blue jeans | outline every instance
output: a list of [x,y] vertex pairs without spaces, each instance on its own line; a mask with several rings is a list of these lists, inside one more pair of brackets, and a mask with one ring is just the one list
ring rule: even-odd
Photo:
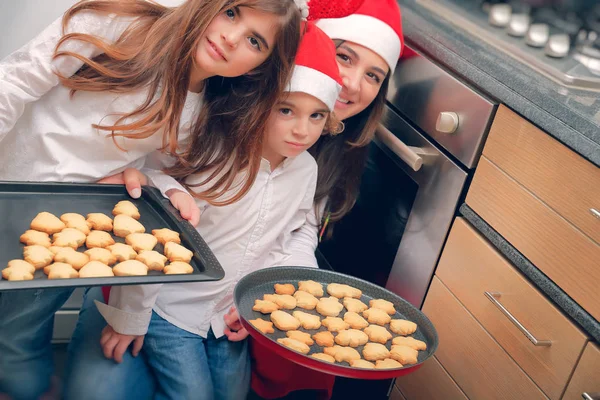
[[7,394],[15,400],[38,399],[49,387],[54,368],[53,361],[53,355],[51,343],[55,312],[59,310],[73,292],[73,288],[63,288],[59,289],[37,289],[0,292],[0,393]]

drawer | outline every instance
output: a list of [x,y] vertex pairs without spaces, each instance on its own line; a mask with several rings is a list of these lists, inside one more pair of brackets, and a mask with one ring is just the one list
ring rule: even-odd
[[528,191],[521,185],[490,162],[486,157],[482,157],[466,199],[467,204],[521,253],[594,317],[600,320],[600,269],[597,264],[600,259],[600,246]]
[[600,349],[598,345],[590,342],[586,347],[568,386],[563,399],[566,400],[581,400],[586,392],[590,398],[594,400],[600,399]]
[[[457,218],[453,226],[436,272],[439,278],[476,319],[551,399],[559,399],[575,366],[587,339],[584,333],[576,326],[523,276],[490,244],[462,218]],[[499,293],[495,300],[502,304],[522,325],[535,339],[552,341],[550,346],[535,346],[484,293]]]
[[593,215],[592,208],[600,213],[600,169],[504,106],[500,106],[498,110],[483,152],[486,157],[502,170],[526,188],[556,212],[577,227],[594,241],[600,245],[600,219]]
[[399,389],[407,400],[467,400],[467,398],[450,376],[443,368],[436,358],[432,357],[427,361],[415,372],[402,377],[396,378],[395,386]]
[[432,282],[422,311],[430,318],[436,328],[439,338],[439,346],[435,356],[469,399],[475,400],[548,399],[536,385],[460,303],[436,276]]
[[402,394],[396,386],[393,386],[392,390],[389,397],[389,400],[407,400]]

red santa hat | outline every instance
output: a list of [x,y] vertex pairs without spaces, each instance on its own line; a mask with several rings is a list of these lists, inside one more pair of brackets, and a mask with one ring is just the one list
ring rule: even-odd
[[400,8],[395,0],[364,0],[361,6],[351,15],[341,18],[323,18],[317,21],[317,25],[332,39],[339,39],[354,42],[370,49],[382,57],[388,64],[392,74],[403,49],[403,40]]
[[305,22],[303,25],[303,34],[295,60],[295,64],[290,82],[286,91],[291,92],[303,92],[311,95],[322,101],[330,110],[334,109],[335,102],[342,88],[342,83],[336,59],[336,49],[332,40],[320,29],[312,22]]

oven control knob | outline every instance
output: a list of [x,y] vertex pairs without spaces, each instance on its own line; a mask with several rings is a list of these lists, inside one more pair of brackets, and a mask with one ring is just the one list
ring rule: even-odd
[[541,23],[537,23],[531,25],[528,32],[526,36],[526,44],[532,47],[536,47],[543,48],[546,44],[549,39],[550,32],[549,25]]
[[555,34],[550,36],[545,48],[545,55],[556,58],[562,58],[569,54],[570,46],[570,37],[566,34]]
[[436,130],[441,133],[451,134],[455,132],[458,128],[459,124],[459,117],[457,113],[453,112],[441,112],[438,117],[436,124]]
[[519,37],[524,37],[529,29],[531,22],[531,17],[527,14],[513,14],[510,20],[510,22],[507,28],[507,33],[512,36]]
[[494,26],[499,27],[506,27],[509,23],[512,13],[512,8],[510,4],[495,4],[490,8],[489,17],[489,23]]

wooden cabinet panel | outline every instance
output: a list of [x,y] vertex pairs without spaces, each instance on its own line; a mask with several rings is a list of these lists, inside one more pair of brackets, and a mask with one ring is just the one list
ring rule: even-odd
[[413,373],[402,377],[397,378],[395,384],[400,390],[407,400],[468,400],[465,395],[456,384],[444,369],[436,358],[432,357],[422,365],[420,369]]
[[599,345],[589,342],[586,347],[578,364],[563,398],[565,400],[582,400],[582,393],[587,393],[591,398],[596,399],[600,398],[600,350]]

